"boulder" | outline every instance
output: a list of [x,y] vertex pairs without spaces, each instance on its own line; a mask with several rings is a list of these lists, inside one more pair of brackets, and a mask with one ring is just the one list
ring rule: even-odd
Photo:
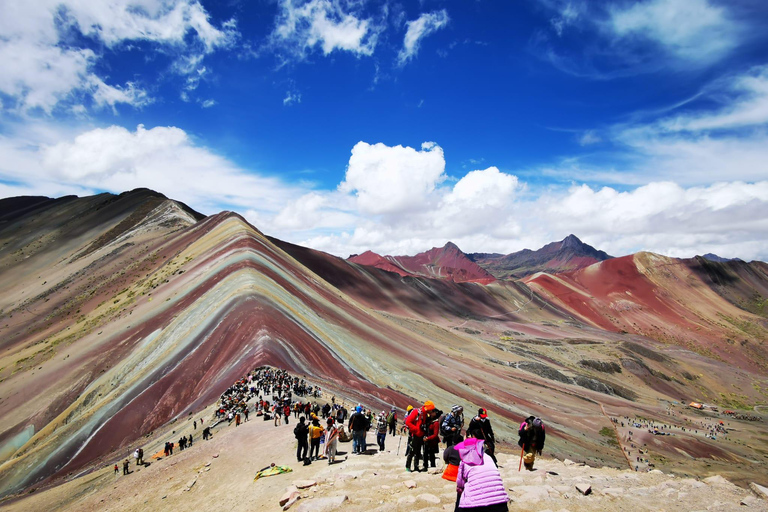
[[283,506],[282,510],[287,510],[301,498],[298,492],[296,492]]
[[293,482],[293,485],[298,489],[306,489],[314,486],[318,484],[316,480],[298,480]]
[[589,495],[592,491],[591,485],[583,483],[580,483],[575,486],[578,491],[583,495]]
[[434,505],[440,504],[441,501],[439,497],[435,496],[434,494],[424,493],[417,496],[417,499]]
[[768,488],[767,488],[753,482],[748,485],[751,491],[760,498],[764,499],[768,499]]
[[340,496],[317,498],[309,500],[303,501],[296,510],[299,512],[331,512],[336,510],[341,507],[348,498],[346,495],[338,495]]
[[708,477],[702,480],[707,484],[712,485],[727,485],[731,483],[726,479],[720,475],[713,475],[715,476]]
[[290,501],[295,497],[300,496],[300,494],[296,488],[292,489],[288,489],[280,499],[279,504],[281,507],[286,505],[286,503]]

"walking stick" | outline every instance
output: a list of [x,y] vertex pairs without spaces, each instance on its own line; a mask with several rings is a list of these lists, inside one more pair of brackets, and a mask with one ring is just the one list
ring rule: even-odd
[[399,437],[399,438],[397,451],[396,456],[399,456],[399,452],[400,446],[402,439],[402,435],[401,435],[397,437]]
[[521,451],[521,456],[520,460],[519,469],[518,471],[521,471],[524,454],[524,444]]

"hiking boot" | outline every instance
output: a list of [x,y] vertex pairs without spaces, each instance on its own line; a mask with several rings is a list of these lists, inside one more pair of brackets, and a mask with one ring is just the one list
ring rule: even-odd
[[405,468],[406,472],[410,473],[413,471],[408,467]]

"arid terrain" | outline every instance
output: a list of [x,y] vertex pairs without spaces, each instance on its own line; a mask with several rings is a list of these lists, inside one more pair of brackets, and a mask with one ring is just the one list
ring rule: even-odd
[[[151,454],[169,431],[189,428],[189,418],[208,412],[225,388],[257,366],[272,365],[306,377],[326,392],[378,410],[393,405],[401,410],[431,398],[443,411],[460,402],[467,412],[487,407],[505,455],[515,459],[518,424],[531,413],[547,424],[546,458],[539,473],[519,476],[506,462],[510,487],[550,485],[566,503],[542,503],[535,510],[588,507],[630,510],[609,493],[585,498],[559,489],[573,482],[551,481],[546,469],[572,478],[603,478],[638,480],[640,487],[683,500],[697,494],[704,510],[712,484],[698,481],[718,474],[744,489],[752,482],[767,486],[768,450],[768,350],[768,266],[763,262],[681,260],[644,252],[595,262],[570,253],[566,272],[531,271],[538,258],[526,258],[525,277],[514,279],[515,268],[482,268],[452,244],[409,259],[361,257],[346,260],[268,237],[238,215],[226,212],[206,217],[159,194],[141,189],[118,195],[0,200],[0,491],[10,509],[26,510],[69,506],[73,510],[153,510],[169,504],[185,508],[218,502],[228,508],[273,508],[289,482],[307,476],[327,478],[316,466],[253,483],[253,472],[292,453],[292,440],[286,428],[271,430],[250,422],[124,478],[114,478],[111,468],[139,443]],[[372,491],[370,479],[380,463],[392,490],[404,476],[389,453],[336,465],[331,472],[362,471],[355,479],[318,486],[317,496],[332,496],[336,489],[349,485],[349,505],[367,509],[406,496]],[[579,475],[560,468],[565,458],[601,470]],[[445,483],[436,476],[427,491],[449,505]],[[735,508],[748,492],[729,487]],[[356,502],[352,490],[363,487],[370,502]],[[198,474],[191,491],[180,489]],[[654,468],[677,478],[645,472]],[[384,260],[397,269],[378,268]]]

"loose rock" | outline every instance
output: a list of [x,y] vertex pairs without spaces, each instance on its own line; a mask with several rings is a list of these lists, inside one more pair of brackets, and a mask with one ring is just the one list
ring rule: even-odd
[[583,495],[589,495],[592,491],[591,485],[586,484],[582,483],[580,483],[575,486],[578,491]]

